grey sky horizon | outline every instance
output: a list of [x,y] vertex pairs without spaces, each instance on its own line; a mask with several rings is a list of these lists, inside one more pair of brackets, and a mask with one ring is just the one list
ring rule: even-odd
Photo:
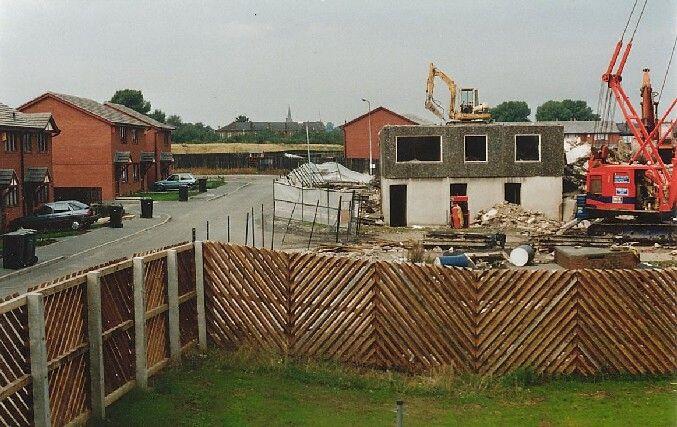
[[[493,106],[505,100],[526,100],[534,114],[538,105],[549,99],[584,99],[595,111],[601,77],[626,21],[633,1],[477,1],[469,2],[415,1],[239,1],[227,2],[205,1],[34,1],[0,0],[0,102],[15,107],[49,90],[105,101],[121,88],[141,89],[153,107],[191,122],[200,121],[215,127],[227,124],[240,113],[256,121],[283,120],[290,105],[295,120],[321,120],[339,125],[367,111],[361,98],[370,98],[373,107],[381,105],[401,113],[412,113],[432,121],[436,118],[423,108],[428,63],[432,61],[464,87],[479,87],[481,100]],[[677,0],[649,0],[624,73],[624,87],[637,106],[642,67],[651,68],[654,89],[660,89],[677,28]],[[675,97],[675,58],[663,95],[663,104]],[[437,98],[446,104],[448,96],[440,84]]]

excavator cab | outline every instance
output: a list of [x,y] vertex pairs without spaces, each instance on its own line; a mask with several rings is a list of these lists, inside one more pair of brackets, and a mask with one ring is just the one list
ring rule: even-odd
[[457,87],[454,81],[432,63],[430,63],[428,77],[426,83],[426,96],[425,107],[439,118],[445,121],[445,116],[441,104],[433,98],[434,88],[434,82],[435,78],[439,78],[447,85],[450,95],[450,101],[447,113],[449,122],[458,122],[481,121],[487,122],[491,120],[488,105],[479,103],[479,99],[478,90],[474,88],[461,88],[459,92],[460,98],[460,103],[457,110],[456,105]]

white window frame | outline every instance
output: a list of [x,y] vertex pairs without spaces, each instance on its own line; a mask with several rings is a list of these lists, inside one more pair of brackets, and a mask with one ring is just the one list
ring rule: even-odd
[[[488,135],[486,134],[467,134],[469,135],[464,135],[463,140],[463,146],[464,150],[463,151],[464,163],[488,163]],[[481,137],[482,135],[485,139],[485,159],[484,161],[480,160],[466,160],[466,138],[469,137]]]
[[14,132],[7,132],[7,139],[5,142],[5,151],[8,152],[15,152],[16,150],[16,135],[18,135]]
[[[395,163],[400,164],[433,164],[442,163],[444,158],[443,155],[443,140],[442,135],[400,135],[395,137]],[[399,137],[434,137],[439,138],[440,148],[440,160],[430,161],[409,160],[405,161],[398,161],[398,155],[397,148],[398,144],[397,142]]]
[[46,134],[42,133],[38,133],[37,136],[37,151],[43,153],[48,151],[48,147],[47,138]]
[[126,130],[124,126],[118,126],[120,139],[121,143],[125,144],[127,142],[126,139]]
[[[532,133],[534,134],[514,134],[514,163],[538,163],[542,161],[542,138],[541,134]],[[538,136],[538,160],[517,160],[517,147],[516,145],[518,136]]]
[[131,129],[131,136],[132,144],[138,144],[138,131],[136,128],[132,128],[134,129]]
[[29,132],[22,134],[21,139],[21,149],[23,153],[30,153],[33,151],[32,148],[32,136]]

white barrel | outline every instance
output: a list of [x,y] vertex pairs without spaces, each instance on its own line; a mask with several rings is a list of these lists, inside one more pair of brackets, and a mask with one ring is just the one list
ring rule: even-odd
[[512,264],[516,266],[523,266],[527,265],[532,262],[534,258],[535,252],[532,246],[528,245],[522,245],[513,249],[510,254],[509,259]]

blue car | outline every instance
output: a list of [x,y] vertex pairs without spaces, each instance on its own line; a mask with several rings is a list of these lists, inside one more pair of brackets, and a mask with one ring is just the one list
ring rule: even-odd
[[163,180],[158,181],[154,183],[154,189],[157,191],[178,190],[182,186],[194,187],[197,182],[196,178],[190,173],[176,173],[171,175],[167,178]]

